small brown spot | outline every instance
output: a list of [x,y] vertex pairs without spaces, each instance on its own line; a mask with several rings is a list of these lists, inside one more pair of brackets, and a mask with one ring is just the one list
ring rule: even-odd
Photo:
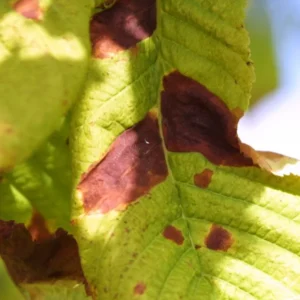
[[86,212],[97,211],[106,213],[113,209],[123,209],[131,202],[146,194],[156,185],[164,181],[168,174],[168,172],[158,126],[157,119],[152,115],[148,114],[146,118],[135,126],[125,131],[115,140],[107,154],[82,180],[78,187],[82,195],[84,206]]
[[196,251],[197,250],[201,248],[201,246],[196,244],[195,247]]
[[143,282],[139,282],[139,284],[138,282],[134,288],[134,294],[136,295],[140,295],[144,294],[145,290],[146,290],[146,286]]
[[198,186],[199,187],[203,188],[207,188],[209,185],[210,184],[213,173],[213,171],[209,169],[206,169],[201,172],[202,173],[196,174],[194,176],[194,184]]
[[76,226],[78,223],[78,219],[72,219],[70,222],[71,226]]
[[170,225],[164,229],[164,230],[163,234],[165,238],[170,240],[174,242],[179,245],[182,245],[184,241],[184,237],[181,231],[175,227]]
[[253,62],[249,61],[248,60],[246,64],[249,66],[253,65]]
[[37,0],[18,0],[13,6],[13,7],[15,10],[17,12],[25,17],[25,18],[39,20],[42,18],[42,11],[39,6],[39,1]]
[[117,52],[128,49],[135,46],[139,42],[148,37],[151,36],[156,27],[156,0],[118,0],[111,8],[96,14],[92,19],[90,25],[90,36],[92,44],[93,55],[98,58],[107,58],[112,56]]
[[231,247],[234,241],[232,234],[222,227],[214,224],[211,227],[210,231],[207,236],[205,240],[206,247],[213,250],[217,250],[226,251]]
[[239,141],[237,135],[237,120],[223,102],[202,85],[178,72],[174,72],[163,78],[164,91],[161,94],[162,103],[161,107],[163,119],[163,132],[166,146],[169,151],[178,152],[198,152],[202,154],[213,163],[219,165],[242,166],[249,166],[253,165],[251,158],[246,157],[240,152]]

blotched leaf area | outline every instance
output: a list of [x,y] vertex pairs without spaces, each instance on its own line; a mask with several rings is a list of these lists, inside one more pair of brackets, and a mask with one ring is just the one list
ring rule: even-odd
[[[253,78],[253,70],[248,48],[249,40],[243,25],[245,1],[150,1],[119,1],[110,9],[95,15],[91,22],[93,50],[84,96],[76,107],[72,132],[73,165],[78,182],[73,213],[76,223],[76,237],[80,248],[83,268],[99,299],[292,299],[300,294],[300,253],[299,180],[295,177],[277,178],[262,171],[241,153],[236,133],[237,121],[247,107]],[[158,133],[161,139],[154,138]]]
[[[66,14],[66,20],[72,19],[77,27],[90,29],[84,38],[90,40],[90,60],[79,60],[83,67],[88,62],[87,68],[68,70],[68,82],[77,88],[71,92],[79,99],[62,125],[56,120],[57,130],[31,158],[5,175],[0,186],[1,200],[7,209],[0,209],[0,218],[29,224],[27,233],[25,226],[4,222],[5,234],[0,235],[6,242],[2,255],[9,249],[15,249],[15,237],[21,229],[29,249],[26,260],[18,251],[13,258],[8,253],[3,261],[11,263],[11,274],[15,273],[14,262],[20,260],[30,276],[15,279],[29,295],[47,295],[48,299],[134,299],[200,299],[248,299],[277,300],[296,299],[300,297],[300,181],[298,176],[278,177],[260,169],[256,161],[245,153],[237,136],[237,124],[248,106],[254,75],[249,49],[249,38],[244,25],[246,1],[212,0],[121,0],[117,1],[97,1],[94,11],[79,11],[84,16],[75,21],[81,2]],[[46,29],[38,14],[47,12],[46,5],[44,10],[22,11],[27,21]],[[53,252],[35,256],[34,251],[48,244],[54,245]],[[46,272],[47,276],[36,274],[33,265]],[[36,210],[43,215],[45,220],[38,224]],[[56,227],[61,227],[73,234],[75,240],[68,234]],[[79,81],[85,82],[79,89]]]

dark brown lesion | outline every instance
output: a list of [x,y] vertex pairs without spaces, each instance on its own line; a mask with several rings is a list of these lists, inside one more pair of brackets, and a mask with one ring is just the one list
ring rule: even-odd
[[26,18],[30,19],[39,20],[42,18],[42,11],[39,5],[39,0],[19,0],[14,3],[13,7],[15,11],[22,15]]
[[90,36],[92,44],[93,55],[98,58],[107,58],[112,56],[116,53],[133,47],[139,42],[147,38],[152,35],[156,27],[156,0],[119,0],[110,8],[94,15],[90,24]]
[[[65,231],[61,229],[56,230],[53,234],[46,230],[44,221],[40,216],[34,215],[29,231],[24,224],[19,224],[12,221],[0,221],[0,254],[7,267],[9,273],[13,280],[18,284],[24,283],[43,282],[51,281],[57,279],[68,279],[75,280],[79,282],[86,283],[81,266],[77,243],[74,238]],[[38,232],[39,226],[41,226],[41,233]]]
[[205,169],[200,173],[194,175],[194,184],[201,188],[207,188],[209,185],[211,181],[211,179],[213,175],[213,171],[209,169]]
[[202,154],[213,163],[218,165],[239,166],[249,166],[253,165],[252,159],[245,157],[240,150],[239,141],[237,134],[237,127],[238,117],[230,111],[222,101],[205,87],[197,82],[177,72],[174,72],[164,77],[163,82],[164,89],[161,94],[161,101],[162,121],[164,138],[167,149],[174,152],[198,152]]
[[212,250],[216,250],[227,251],[232,245],[234,241],[234,240],[231,233],[224,228],[218,225],[214,224],[211,227],[209,232],[205,239],[205,243],[206,247]]
[[106,213],[114,209],[122,209],[140,197],[148,193],[152,188],[166,179],[168,171],[162,146],[162,142],[159,133],[158,123],[155,116],[148,114],[145,119],[133,127],[125,131],[117,138],[104,158],[88,173],[83,178],[77,189],[81,192],[84,208],[86,212],[97,212]]
[[168,239],[179,245],[182,245],[184,242],[184,237],[181,231],[177,228],[171,225],[170,225],[166,227],[163,232],[163,236],[167,239]]

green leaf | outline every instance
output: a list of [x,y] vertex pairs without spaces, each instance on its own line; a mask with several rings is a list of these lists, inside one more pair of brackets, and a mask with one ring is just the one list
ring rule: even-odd
[[68,142],[69,130],[68,117],[60,124],[60,126],[32,157],[25,162],[16,166],[12,172],[4,175],[3,182],[0,186],[1,203],[0,210],[0,219],[5,220],[14,220],[18,223],[29,223],[33,213],[32,210],[40,212],[48,222],[48,226],[53,230],[59,227],[70,230],[71,192],[71,165]]
[[[74,193],[73,222],[86,278],[98,299],[293,299],[300,296],[300,272],[299,177],[291,176],[280,179],[254,166],[250,158],[243,155],[236,134],[236,122],[248,105],[254,75],[249,55],[249,40],[243,24],[245,1],[185,1],[165,0],[156,2],[156,29],[151,33],[151,0],[143,4],[133,1],[128,13],[122,0],[109,10],[94,17],[91,23],[93,54],[83,97],[74,109],[72,128],[73,167],[76,186]],[[119,26],[113,21],[121,19],[122,13],[148,26],[134,27],[130,21]],[[138,43],[131,44],[130,32]],[[143,23],[138,18],[145,12]],[[154,125],[157,117],[159,126]]]
[[[175,0],[134,0],[104,1],[86,2],[19,0],[0,5],[3,17],[0,22],[2,70],[8,70],[0,87],[4,96],[0,102],[0,170],[16,166],[12,172],[5,174],[0,185],[0,219],[17,222],[0,222],[0,251],[13,277],[27,296],[49,299],[87,299],[90,293],[94,299],[295,299],[300,296],[300,206],[299,177],[291,175],[281,178],[260,169],[241,147],[236,131],[237,122],[248,106],[254,74],[249,52],[249,38],[244,26],[244,12],[246,1],[212,0],[187,1]],[[70,129],[68,119],[61,121],[67,110],[76,98],[80,98],[73,107]],[[76,242],[71,236],[56,227],[61,227],[74,234],[79,248],[80,260]],[[88,40],[88,25],[90,21],[90,44]],[[46,221],[39,217],[36,211],[42,214]],[[62,108],[65,98],[69,102]]]
[[92,7],[92,1],[50,1],[46,0],[38,1],[16,0],[18,1],[2,1],[0,8],[1,19],[0,24],[0,75],[1,79],[0,88],[1,99],[0,104],[0,136],[1,140],[0,151],[0,171],[10,169],[30,156],[46,139],[53,132],[68,109],[78,97],[85,77],[89,54],[88,23]]

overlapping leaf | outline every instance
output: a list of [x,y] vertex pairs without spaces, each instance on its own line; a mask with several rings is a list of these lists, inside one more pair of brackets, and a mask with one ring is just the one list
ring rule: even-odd
[[0,26],[0,75],[2,79],[0,85],[1,100],[0,121],[0,172],[11,169],[17,164],[28,158],[49,136],[55,129],[64,115],[80,94],[85,77],[89,55],[88,24],[89,18],[92,8],[92,1],[75,1],[71,3],[67,1],[27,0],[19,0],[15,1],[2,1],[0,8],[1,21]]
[[38,150],[32,157],[25,162],[16,166],[14,171],[5,175],[0,186],[1,203],[0,210],[0,219],[5,220],[15,220],[16,222],[29,224],[33,211],[39,211],[47,221],[50,228],[55,229],[59,227],[66,229],[70,229],[70,223],[71,201],[70,197],[71,191],[71,162],[69,152],[69,122],[67,118],[51,136]]
[[[254,166],[249,166],[249,161],[241,156],[236,142],[234,116],[238,118],[247,107],[253,75],[248,48],[248,37],[243,25],[245,3],[222,1],[166,1],[147,1],[139,7],[134,0],[129,12],[123,6],[126,1],[121,1],[107,12],[98,15],[92,20],[94,58],[92,59],[84,96],[75,109],[73,132],[74,166],[77,183],[73,215],[85,274],[98,299],[292,299],[299,296],[300,261],[299,256],[299,180],[293,176],[280,180]],[[138,17],[146,10],[152,10],[151,5],[156,5],[156,30],[137,44],[126,46],[121,36],[134,35],[146,28]],[[154,137],[155,126],[146,124],[157,116],[167,174],[161,159],[159,142]],[[111,32],[103,24],[108,18],[122,22],[121,33]],[[220,98],[228,108],[224,108],[214,95]],[[138,23],[137,28],[130,22],[134,19]],[[187,102],[178,107],[176,101]],[[154,154],[158,165],[152,162]]]

